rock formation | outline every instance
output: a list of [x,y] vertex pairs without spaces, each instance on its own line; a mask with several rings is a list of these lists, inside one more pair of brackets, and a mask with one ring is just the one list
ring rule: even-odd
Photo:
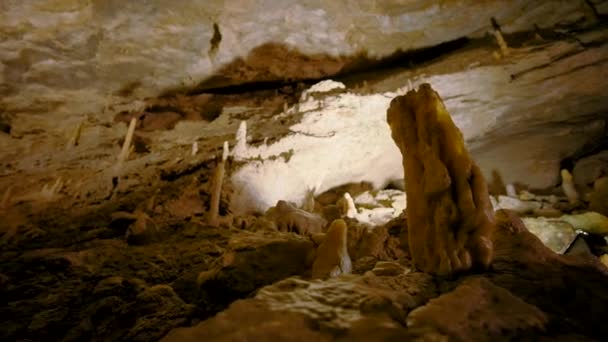
[[589,196],[589,206],[591,210],[595,211],[604,215],[608,215],[608,177],[604,177],[597,179],[594,183],[593,192]]
[[468,270],[475,266],[488,267],[492,261],[493,250],[491,236],[495,223],[486,183],[480,170],[468,154],[460,130],[456,127],[438,94],[427,84],[423,84],[416,90],[409,91],[406,95],[393,99],[387,113],[387,119],[392,131],[392,137],[402,153],[408,202],[407,213],[409,232],[409,247],[415,266],[424,271],[445,275],[460,271]]
[[321,233],[327,224],[327,221],[318,215],[306,211],[298,208],[283,200],[277,202],[276,206],[271,208],[267,211],[266,216],[275,223],[277,229],[282,232],[294,232],[303,235],[309,235]]
[[576,162],[572,171],[573,180],[577,188],[577,190],[584,194],[591,192],[596,180],[604,176],[608,175],[608,151],[602,151],[596,154],[582,158]]
[[579,201],[579,197],[578,193],[575,188],[574,182],[572,176],[568,170],[564,169],[561,170],[562,184],[562,189],[567,198],[570,204],[575,204]]
[[321,278],[334,277],[343,274],[347,274],[351,272],[352,268],[351,260],[348,253],[347,244],[347,234],[348,228],[344,220],[339,219],[332,222],[324,240],[318,248],[316,258],[313,264],[312,273],[312,278]]

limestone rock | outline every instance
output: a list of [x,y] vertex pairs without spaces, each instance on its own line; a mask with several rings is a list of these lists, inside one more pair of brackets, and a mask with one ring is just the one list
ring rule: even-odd
[[593,189],[589,197],[589,209],[604,215],[608,215],[608,177],[603,177],[598,179],[594,182]]
[[386,224],[387,222],[401,214],[406,209],[406,196],[404,191],[388,189],[387,190],[373,191],[367,191],[361,194],[354,199],[354,203],[360,206],[359,210],[354,212],[356,213],[351,216],[361,222],[367,223],[373,226],[378,226]]
[[[174,328],[188,324],[197,311],[194,305],[184,303],[168,285],[157,285],[148,287],[139,280],[120,280],[120,276],[103,279],[98,286],[105,289],[97,292],[92,296],[93,302],[82,310],[81,314],[82,318],[81,322],[70,330],[62,340],[69,341],[80,341],[90,339],[91,333],[103,340],[119,340],[142,341],[157,340]],[[139,283],[136,287],[132,288],[133,283]],[[113,291],[107,291],[113,287]],[[119,280],[123,284],[118,284]]]
[[293,232],[298,234],[307,236],[313,234],[323,233],[328,222],[320,216],[298,208],[283,200],[277,202],[276,206],[268,210],[265,216],[274,221],[278,230],[282,232]]
[[145,282],[139,279],[128,279],[118,276],[112,276],[101,280],[95,287],[92,294],[96,297],[100,297],[101,298],[110,296],[129,297],[133,297],[142,291],[146,288]]
[[380,261],[375,264],[375,266],[371,271],[374,275],[379,276],[397,276],[409,272],[409,269],[408,269],[396,262]]
[[205,207],[200,195],[201,185],[194,181],[185,188],[178,198],[166,204],[167,209],[172,213],[170,214],[183,218],[190,217],[197,214],[201,214],[205,212]]
[[[347,182],[371,182],[374,188],[382,188],[393,179],[402,178],[400,154],[391,138],[385,114],[391,99],[403,93],[409,79],[414,87],[427,81],[442,95],[455,123],[463,133],[469,150],[486,176],[495,168],[500,171],[505,183],[523,183],[534,188],[548,188],[559,184],[560,161],[566,156],[571,155],[588,143],[595,141],[604,135],[604,122],[595,114],[608,111],[606,101],[585,101],[586,98],[602,99],[601,89],[608,88],[608,78],[604,77],[601,62],[608,51],[608,44],[604,44],[608,30],[603,30],[590,42],[595,48],[582,50],[577,42],[565,41],[513,49],[508,64],[489,62],[488,50],[483,49],[447,56],[424,70],[424,76],[415,70],[396,73],[373,87],[375,91],[384,93],[358,96],[350,92],[323,98],[323,102],[310,99],[286,111],[281,117],[290,118],[297,112],[304,114],[299,124],[290,127],[293,134],[251,151],[250,158],[261,157],[263,161],[253,160],[233,174],[232,179],[239,190],[232,199],[231,207],[237,213],[252,211],[265,211],[280,199],[301,204],[305,194],[303,189],[315,187],[321,193]],[[295,152],[289,162],[269,159],[291,149]],[[574,35],[579,39],[587,41],[592,32]],[[564,125],[571,120],[581,121],[581,125]],[[554,56],[568,56],[554,62]],[[454,65],[459,65],[457,70],[447,73]],[[542,92],[538,89],[554,89],[550,92]],[[513,76],[516,80],[506,83]]]
[[562,168],[561,172],[562,184],[562,189],[568,200],[570,204],[576,204],[579,200],[579,194],[575,188],[574,183],[572,176],[568,170]]
[[437,289],[429,275],[418,272],[389,277],[378,277],[372,274],[361,277],[352,275],[330,279],[325,281],[317,280],[308,281],[294,277],[286,279],[261,289],[254,298],[235,302],[228,309],[215,317],[190,328],[175,329],[161,341],[230,340],[257,340],[271,338],[293,341],[307,341],[307,337],[323,341],[333,339],[348,331],[362,319],[373,317],[379,317],[383,325],[394,326],[398,322],[404,322],[405,317],[412,308],[423,303],[436,294]]
[[261,230],[254,233],[247,231],[241,231],[237,234],[232,235],[228,243],[228,250],[218,258],[217,263],[203,274],[193,274],[192,277],[181,279],[174,287],[179,295],[191,302],[195,303],[206,310],[207,314],[214,314],[235,300],[249,295],[260,287],[264,286],[293,275],[303,275],[309,272],[312,262],[311,257],[314,253],[314,245],[310,240],[294,234],[278,232],[273,230]]
[[413,90],[392,100],[387,113],[387,119],[392,131],[392,136],[403,156],[408,203],[407,216],[409,231],[409,247],[415,266],[425,271],[446,275],[480,266],[486,269],[491,263],[493,254],[491,236],[495,224],[487,187],[481,171],[473,161],[466,150],[461,132],[454,124],[438,94],[428,84],[424,84],[417,90]]
[[540,202],[532,201],[525,201],[507,196],[499,195],[496,204],[494,207],[495,210],[503,209],[512,210],[521,214],[531,213],[537,210],[542,208],[542,204]]
[[[177,88],[192,87],[205,80],[212,87],[258,81],[321,78],[336,74],[360,59],[356,55],[363,53],[373,58],[389,56],[399,50],[408,50],[431,46],[463,37],[480,37],[491,28],[489,16],[496,16],[506,32],[532,30],[531,22],[547,28],[561,21],[572,23],[585,17],[583,0],[548,5],[541,1],[507,3],[496,0],[482,4],[472,1],[448,1],[439,6],[419,0],[402,7],[392,3],[370,4],[364,1],[351,2],[345,1],[302,4],[293,0],[285,2],[279,6],[259,0],[226,4],[222,1],[184,4],[170,3],[156,0],[151,3],[116,4],[111,2],[61,1],[45,0],[34,5],[24,2],[3,2],[0,12],[0,32],[3,38],[0,43],[0,87],[3,93],[2,103],[13,110],[24,110],[28,107],[63,104],[63,109],[74,113],[91,106],[101,108],[108,101],[118,101],[122,97],[146,97]],[[446,31],[443,26],[446,17],[450,17],[450,29]],[[470,20],[471,16],[482,20]]]
[[343,220],[339,219],[332,222],[327,232],[325,239],[317,249],[316,258],[312,267],[312,278],[322,278],[335,277],[341,274],[349,274],[352,270],[352,264],[351,259],[348,253],[347,244],[347,234],[348,228],[346,224]]
[[[370,226],[366,224],[362,224],[349,221],[348,238],[348,248],[349,254],[353,260],[357,260],[361,258],[372,257],[378,260],[382,260],[386,261],[399,259],[405,255],[399,239],[400,229],[392,229],[393,227],[388,224],[381,226]],[[404,220],[400,220],[398,224],[404,224]]]
[[[492,267],[493,271],[485,276],[496,285],[505,289],[546,313],[551,320],[549,324],[559,328],[553,333],[581,334],[601,340],[608,332],[608,327],[595,320],[606,312],[608,307],[601,302],[608,300],[605,284],[608,279],[608,270],[595,258],[561,255],[554,252],[542,244],[540,240],[526,229],[523,223],[514,212],[502,210],[496,212],[497,228],[494,235],[495,257]],[[556,300],[556,298],[567,298],[567,300]]]
[[561,220],[567,222],[572,225],[575,229],[584,231],[584,232],[601,235],[608,235],[608,217],[598,213],[594,212],[588,212],[580,214],[565,215],[559,218]]
[[166,285],[157,285],[148,288],[137,296],[135,302],[135,306],[137,314],[137,318],[133,327],[124,338],[131,341],[146,341],[157,340],[166,334],[173,328],[187,324],[189,321],[188,317],[192,316],[196,310],[194,305],[184,303],[182,299],[178,296],[170,286]]
[[328,205],[335,204],[342,198],[343,198],[345,193],[348,193],[352,196],[356,197],[360,194],[373,189],[373,185],[368,182],[361,182],[357,183],[351,183],[342,185],[325,191],[317,196],[316,199],[320,204],[324,205]]
[[254,297],[233,303],[228,309],[211,318],[192,327],[173,329],[163,341],[233,340],[258,340],[264,338],[303,341],[308,339],[369,341],[384,338],[391,340],[500,340],[506,338],[529,340],[548,339],[552,340],[593,339],[601,340],[608,330],[602,322],[608,309],[608,292],[605,285],[608,278],[608,270],[596,259],[557,255],[542,244],[540,240],[528,231],[521,220],[512,212],[501,210],[496,213],[498,227],[494,235],[496,252],[492,271],[479,276],[447,280],[424,273],[409,271],[403,266],[395,262],[376,263],[378,275],[371,271],[361,275],[352,274],[325,280],[305,280],[298,277],[287,278],[260,289]]
[[529,218],[522,218],[522,220],[529,231],[535,235],[548,247],[556,253],[564,253],[568,247],[576,237],[577,234],[573,226],[567,222],[557,219],[549,219],[541,217],[535,218],[527,217]]
[[226,342],[233,341],[287,341],[302,342],[313,341],[328,342],[333,339],[320,332],[310,328],[310,320],[305,314],[272,310],[258,301],[254,302],[248,301],[238,301],[230,306],[230,311],[223,312],[211,319],[198,324],[192,327],[178,328],[173,330],[159,341],[166,342],[183,342],[216,341]]
[[608,254],[602,254],[604,255],[600,256],[600,260],[607,268],[608,266]]
[[483,340],[491,340],[496,336],[506,339],[512,339],[532,333],[543,331],[548,321],[548,316],[536,307],[527,303],[514,295],[507,290],[498,286],[483,278],[469,278],[461,283],[452,291],[432,300],[427,304],[412,311],[407,320],[408,328],[425,327],[431,326],[443,334],[451,337],[451,339],[464,341]]
[[599,178],[603,176],[608,176],[608,151],[603,151],[594,155],[583,158],[576,162],[573,169],[572,174],[574,182],[580,191],[587,194],[593,187],[594,182]]

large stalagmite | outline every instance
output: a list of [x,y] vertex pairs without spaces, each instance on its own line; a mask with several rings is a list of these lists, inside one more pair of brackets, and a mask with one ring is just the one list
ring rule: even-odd
[[454,124],[441,99],[429,84],[423,84],[416,90],[409,91],[406,95],[393,99],[387,112],[387,119],[392,131],[392,137],[402,153],[408,202],[407,211],[409,248],[415,265],[423,271],[446,275],[480,266],[486,268],[490,265],[493,257],[493,248],[491,237],[495,222],[486,184],[479,168],[470,157],[465,147],[461,132]]

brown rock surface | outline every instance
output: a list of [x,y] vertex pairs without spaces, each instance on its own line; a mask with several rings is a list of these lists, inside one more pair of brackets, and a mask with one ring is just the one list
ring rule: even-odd
[[399,237],[405,223],[405,219],[395,219],[388,224],[383,226],[372,227],[366,224],[362,224],[352,220],[347,220],[349,228],[348,231],[348,248],[349,254],[353,260],[355,260],[366,257],[372,257],[377,260],[394,260],[399,259],[404,256],[405,252]]
[[608,327],[598,320],[608,314],[608,294],[606,286],[608,279],[608,269],[596,258],[556,254],[543,244],[536,236],[529,232],[516,214],[510,211],[501,210],[496,213],[497,226],[494,237],[495,256],[491,272],[486,275],[493,283],[508,290],[528,303],[536,306],[549,315],[551,320],[550,325],[555,333],[581,333],[603,339],[608,333]]
[[312,262],[311,257],[314,253],[314,246],[311,241],[295,234],[261,230],[255,233],[244,231],[232,235],[227,244],[227,251],[217,258],[212,266],[198,273],[194,272],[184,275],[173,283],[177,293],[189,302],[193,302],[204,308],[207,313],[214,314],[223,309],[234,300],[251,295],[255,290],[259,288],[293,275],[302,275],[308,273]]
[[608,151],[602,151],[596,154],[582,158],[576,162],[572,171],[573,180],[579,191],[584,194],[592,191],[593,186],[595,181],[600,178],[608,175]]
[[384,340],[463,341],[548,340],[602,340],[608,332],[603,322],[608,310],[608,291],[605,285],[608,280],[608,270],[596,260],[555,254],[526,229],[521,221],[513,212],[499,211],[497,215],[497,231],[494,235],[496,252],[492,271],[485,274],[450,280],[411,270],[395,262],[379,262],[370,273],[347,275],[327,280],[306,280],[296,277],[286,279],[260,289],[255,297],[235,302],[225,311],[210,319],[192,327],[174,329],[162,341],[216,340],[222,341],[271,339],[300,341],[307,339],[357,341]]
[[232,341],[270,341],[276,339],[283,341],[333,340],[336,336],[349,331],[351,326],[368,317],[379,317],[382,326],[397,327],[403,330],[404,319],[409,310],[423,303],[436,294],[436,289],[429,275],[418,272],[395,276],[386,281],[384,277],[378,277],[372,274],[361,276],[349,275],[324,281],[318,280],[310,281],[292,277],[263,288],[258,293],[255,298],[235,302],[225,311],[212,318],[193,327],[176,329],[167,335],[162,341],[193,341],[197,340]]
[[328,222],[320,216],[298,208],[285,201],[281,200],[277,202],[276,206],[269,209],[266,214],[268,218],[275,222],[277,229],[282,232],[294,232],[301,235],[308,235],[322,233]]
[[480,170],[471,158],[466,150],[461,132],[454,124],[438,94],[428,84],[424,84],[418,89],[393,99],[387,113],[387,119],[392,131],[392,136],[402,153],[408,201],[407,216],[409,231],[409,247],[415,265],[422,270],[443,275],[470,269],[475,266],[488,267],[492,260],[492,249],[491,235],[494,225],[493,211],[488,194],[487,186]]
[[413,311],[407,318],[408,327],[431,326],[446,335],[461,341],[486,340],[491,340],[493,336],[500,336],[504,338],[515,337],[523,331],[530,330],[543,331],[548,319],[544,313],[536,307],[516,297],[507,290],[498,286],[483,278],[469,278],[461,283],[451,292],[431,300],[428,304]]
[[341,274],[347,274],[351,272],[352,268],[351,258],[350,258],[347,247],[347,234],[348,228],[344,220],[339,219],[332,222],[324,240],[318,248],[315,260],[312,267],[312,278],[319,278],[335,277]]
[[597,179],[594,183],[593,192],[589,196],[589,209],[595,211],[604,215],[608,215],[608,177],[604,177]]

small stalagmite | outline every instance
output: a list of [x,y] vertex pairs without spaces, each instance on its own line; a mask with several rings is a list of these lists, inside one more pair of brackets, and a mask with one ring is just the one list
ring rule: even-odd
[[312,278],[329,278],[337,276],[341,274],[346,274],[351,273],[352,268],[352,264],[347,247],[347,234],[348,228],[344,220],[338,219],[332,222],[328,230],[324,240],[318,248],[315,260],[312,269]]
[[453,122],[440,97],[429,84],[423,84],[416,90],[411,90],[405,95],[393,99],[387,112],[387,119],[392,131],[392,137],[402,153],[408,202],[407,209],[408,240],[410,252],[416,267],[426,272],[442,275],[451,275],[456,272],[469,270],[475,267],[488,268],[493,259],[493,246],[491,238],[495,225],[495,219],[489,197],[487,185],[479,168],[470,157],[465,147],[462,134]]

